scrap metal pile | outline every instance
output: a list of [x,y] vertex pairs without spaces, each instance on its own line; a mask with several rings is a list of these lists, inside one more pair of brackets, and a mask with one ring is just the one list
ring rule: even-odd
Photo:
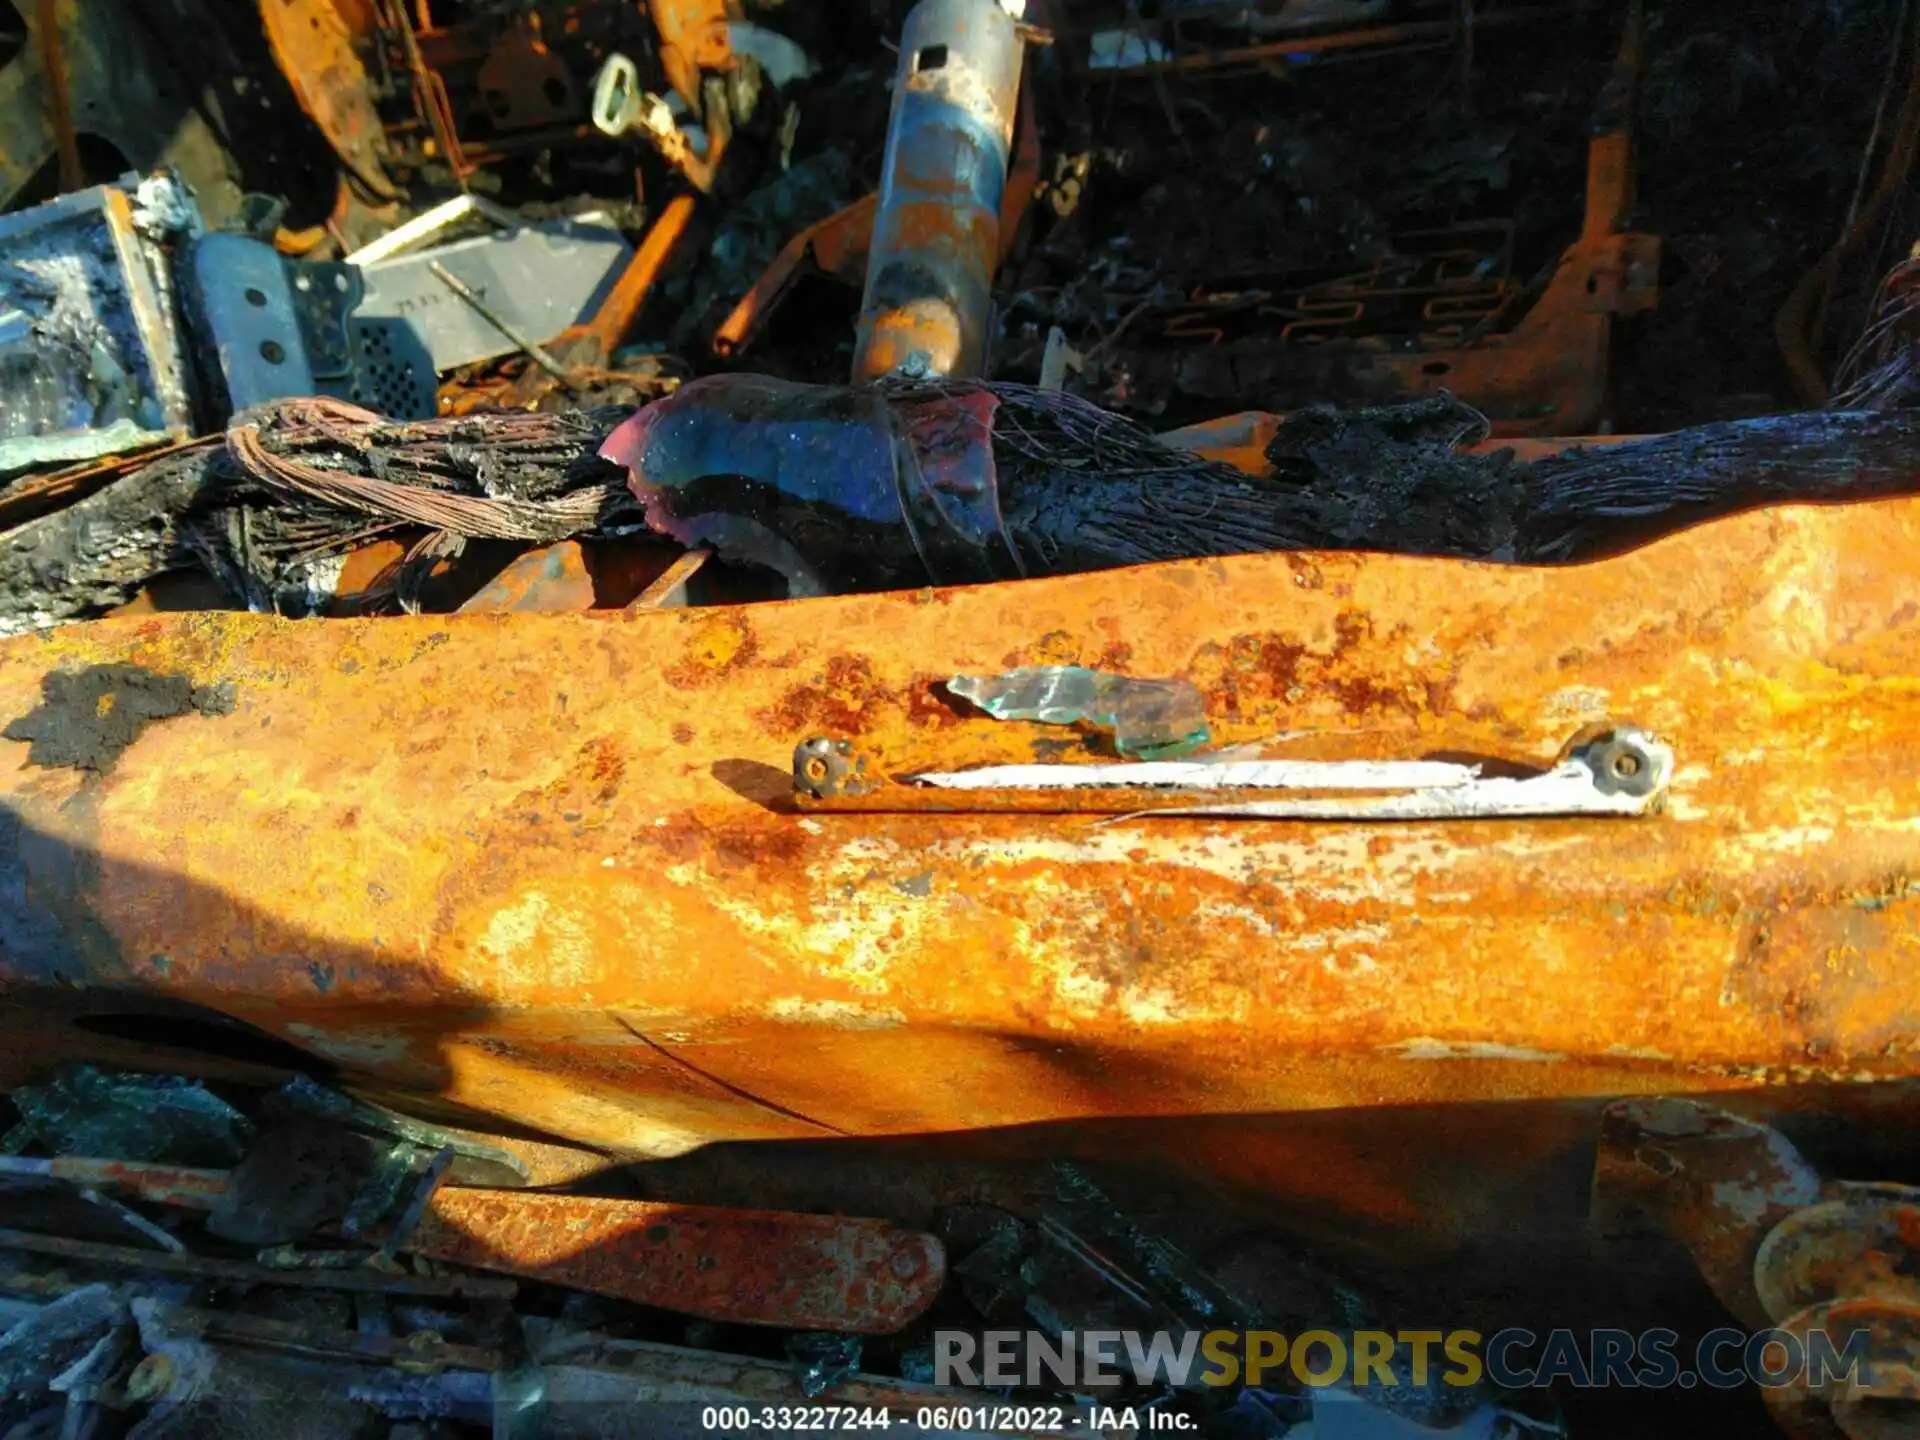
[[[1128,1437],[1156,1429],[1243,1440],[1333,1433],[1382,1440],[1568,1435],[1547,1391],[1504,1389],[1490,1363],[1471,1378],[1410,1362],[1424,1292],[1393,1273],[1341,1269],[1217,1200],[1181,1212],[1177,1244],[1155,1217],[1123,1206],[1079,1163],[1005,1153],[987,1161],[911,1152],[837,1172],[816,1153],[806,1171],[760,1170],[762,1188],[871,1197],[902,1213],[879,1218],[710,1204],[702,1192],[754,1182],[754,1165],[619,1167],[602,1153],[428,1122],[347,1094],[304,1073],[223,1084],[70,1064],[0,1100],[0,1159],[0,1432],[11,1439],[285,1434],[324,1437],[696,1435],[753,1428],[761,1415],[865,1415],[859,1426],[940,1435]],[[1765,1392],[1769,1413],[1789,1437],[1894,1435],[1910,1402],[1917,1307],[1912,1187],[1828,1180],[1778,1130],[1691,1099],[1615,1101],[1600,1116],[1592,1179],[1595,1223],[1616,1246],[1677,1245],[1726,1312],[1777,1337],[1852,1327],[1879,1377],[1828,1390],[1788,1382]],[[1102,1334],[1319,1335],[1343,1347],[1377,1334],[1389,1384],[1305,1384],[1279,1359],[1241,1384],[1204,1380],[1222,1364],[1161,1357],[1151,1378],[1075,1383],[1070,1355]],[[1530,1323],[1498,1261],[1453,1297],[1476,1312],[1473,1342]],[[997,1360],[957,1346],[951,1337],[983,1331],[1025,1336]],[[1578,1262],[1570,1259],[1558,1303],[1575,1306]]]
[[[1908,261],[1873,288],[1915,219],[1904,196],[1920,121],[1910,34],[1866,1],[1761,20],[1646,4],[1292,3],[1248,11],[1176,6],[1151,19],[1062,0],[1031,11],[973,0],[845,15],[732,6],[285,0],[215,26],[226,85],[257,94],[258,117],[212,106],[218,162],[108,143],[124,133],[71,108],[117,5],[96,0],[36,32],[32,63],[66,77],[40,173],[16,187],[106,179],[1,219],[0,630],[10,634],[131,604],[320,614],[492,607],[583,609],[665,603],[965,583],[1251,550],[1348,548],[1550,563],[1614,552],[1674,526],[1770,500],[1863,497],[1906,488],[1912,441],[1896,414],[1912,392]],[[1824,110],[1805,143],[1846,223],[1814,204],[1766,220],[1764,254],[1738,202],[1705,235],[1692,173],[1748,160],[1688,148],[1738,110],[1871,61],[1884,84]],[[177,34],[197,0],[129,28],[127,61],[157,86],[178,69]],[[1685,395],[1651,392],[1685,325],[1718,327],[1727,351]],[[1720,425],[1560,456],[1577,439],[1677,419]],[[1737,81],[1715,100],[1684,94],[1703,54],[1727,58]],[[1842,413],[1773,413],[1824,400],[1828,372]],[[265,175],[255,125],[283,131]],[[1515,455],[1501,440],[1555,437]]]
[[[8,1202],[0,1301],[0,1432],[9,1435],[384,1435],[393,1420],[427,1422],[435,1433],[601,1435],[612,1400],[669,1402],[657,1434],[698,1434],[703,1405],[791,1403],[838,1385],[864,1405],[910,1414],[939,1391],[855,1376],[865,1336],[894,1335],[928,1310],[946,1282],[945,1252],[934,1235],[877,1220],[679,1205],[534,1188],[578,1179],[604,1161],[592,1153],[435,1127],[353,1099],[300,1074],[268,1091],[241,1089],[247,1112],[196,1081],[70,1066],[42,1084],[15,1090],[0,1172]],[[758,1327],[746,1356],[711,1353],[719,1327]]]

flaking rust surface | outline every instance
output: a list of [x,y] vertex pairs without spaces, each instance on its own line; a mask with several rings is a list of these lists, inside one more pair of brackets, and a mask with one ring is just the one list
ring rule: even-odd
[[[1912,1076],[1920,999],[1913,905],[1920,846],[1920,501],[1760,512],[1702,527],[1609,562],[1554,571],[1342,554],[1269,555],[982,588],[629,616],[477,616],[298,623],[245,615],[139,616],[0,646],[0,718],[32,712],[48,671],[117,663],[238,685],[234,714],[147,727],[76,808],[77,774],[31,765],[26,743],[0,744],[0,788],[16,822],[0,833],[6,1026],[21,1060],[74,1048],[46,1007],[127,1009],[111,990],[210,1004],[393,1088],[421,1090],[614,1150],[661,1154],[717,1137],[944,1129],[1101,1114],[1234,1113]],[[1053,754],[1061,732],[958,715],[933,689],[948,674],[1073,662],[1199,684],[1223,742],[1310,731],[1285,754],[1481,755],[1542,764],[1585,724],[1632,720],[1672,743],[1679,762],[1666,814],[1647,820],[1370,825],[949,815],[796,815],[781,808],[794,742],[819,732],[944,768]]]

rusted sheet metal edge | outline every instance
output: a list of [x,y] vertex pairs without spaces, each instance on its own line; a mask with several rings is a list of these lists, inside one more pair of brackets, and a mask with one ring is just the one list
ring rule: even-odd
[[945,1280],[945,1253],[936,1237],[880,1221],[526,1193],[449,1188],[437,1192],[405,1248],[434,1258],[560,1284],[726,1322],[848,1333],[888,1333],[899,1329],[930,1308]]

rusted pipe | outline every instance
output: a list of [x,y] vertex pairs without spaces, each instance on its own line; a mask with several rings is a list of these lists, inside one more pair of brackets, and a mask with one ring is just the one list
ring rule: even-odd
[[1019,90],[1023,46],[1012,18],[997,0],[922,0],[906,18],[854,363],[856,383],[896,374],[924,377],[979,375],[983,372],[993,273],[1000,246],[1000,213]]
[[45,82],[49,122],[55,137],[61,190],[68,193],[83,187],[84,177],[72,115],[71,87],[64,56],[58,0],[38,0],[36,8],[36,35]]
[[[609,359],[627,337],[647,299],[653,294],[663,272],[677,251],[695,216],[695,202],[691,196],[682,194],[668,202],[606,298],[580,330],[597,344],[600,356]],[[570,339],[574,332],[568,331],[560,339]]]
[[0,1176],[22,1176],[64,1181],[83,1187],[104,1187],[129,1192],[148,1202],[192,1208],[209,1208],[228,1192],[228,1171],[94,1158],[66,1156],[43,1158],[0,1156]]

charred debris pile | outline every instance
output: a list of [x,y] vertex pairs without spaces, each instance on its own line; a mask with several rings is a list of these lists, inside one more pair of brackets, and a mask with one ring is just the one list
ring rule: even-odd
[[[1781,1132],[1695,1099],[1624,1099],[1605,1106],[1590,1153],[1594,1214],[1610,1227],[1612,1261],[1553,1249],[1554,1237],[1513,1232],[1435,1267],[1380,1248],[1366,1221],[1275,1217],[1270,1198],[1211,1190],[1153,1164],[1061,1158],[1042,1127],[1030,1143],[795,1141],[645,1160],[529,1135],[460,1112],[426,1117],[352,1094],[255,1037],[253,1061],[226,1060],[220,1081],[68,1063],[0,1097],[0,1433],[11,1440],[290,1435],[326,1440],[642,1436],[662,1440],[773,1427],[1108,1440],[1175,1431],[1213,1440],[1298,1440],[1331,1434],[1394,1440],[1616,1435],[1624,1422],[1565,1351],[1558,1385],[1526,1379],[1551,1325],[1617,1324],[1651,1303],[1677,1354],[1722,1336],[1728,1314],[1775,1337],[1847,1307],[1881,1374],[1901,1375],[1915,1255],[1909,1186],[1830,1179]],[[1791,1383],[1756,1393],[1687,1386],[1661,1396],[1671,1432],[1884,1435],[1845,1403]],[[1377,1337],[1374,1373],[1330,1381],[1287,1359],[1285,1336],[1341,1354]],[[1089,1359],[1098,1335],[1190,1336],[1187,1357]],[[1691,1293],[1645,1283],[1675,1258],[1698,1271]],[[1445,1354],[1419,1360],[1435,1310],[1453,1316]],[[1262,1334],[1279,1343],[1258,1373],[1232,1372]],[[1692,1176],[1723,1173],[1742,1167],[1704,1196]],[[1674,1166],[1656,1173],[1641,1159],[1653,1146]],[[1527,1339],[1491,1360],[1500,1333]],[[1185,1122],[1231,1129],[1247,1116]],[[1013,1342],[989,1355],[978,1336]]]
[[[1920,29],[1899,0],[1679,5],[1653,0],[1292,0],[1254,7],[950,0],[868,6],[285,2],[258,8],[169,0],[120,19],[136,85],[106,102],[91,48],[52,53],[64,96],[11,151],[44,158],[0,191],[0,633],[137,608],[242,608],[292,615],[645,607],[1001,580],[1192,556],[1333,547],[1551,564],[1609,554],[1686,523],[1765,502],[1876,496],[1912,488],[1915,304],[1913,167],[1920,134]],[[116,22],[105,0],[80,25]]]
[[[8,1436],[233,1437],[692,1436],[749,1425],[714,1413],[825,1414],[829,1405],[914,1434],[1121,1436],[1071,1383],[1015,1381],[940,1357],[936,1335],[1015,1328],[1059,1356],[1090,1328],[1198,1331],[1305,1327],[1337,1314],[1356,1327],[1394,1324],[1395,1285],[1330,1266],[1264,1232],[1256,1244],[1224,1214],[1206,1222],[1219,1261],[1203,1266],[1161,1229],[1163,1198],[1122,1202],[1084,1166],[1048,1158],[883,1162],[869,1191],[902,1214],[735,1207],[714,1197],[754,1179],[689,1163],[634,1164],[570,1146],[427,1121],[353,1097],[305,1073],[217,1083],[71,1064],[0,1099],[9,1127],[0,1143],[0,1433]],[[1493,1383],[1442,1384],[1438,1365],[1426,1379],[1370,1393],[1310,1391],[1280,1371],[1256,1388],[1128,1382],[1105,1386],[1104,1408],[1177,1414],[1186,1433],[1277,1440],[1332,1410],[1382,1436],[1566,1432],[1548,1395],[1505,1395]],[[942,1421],[969,1406],[994,1415],[1014,1393],[1063,1417],[1053,1422]],[[820,1184],[791,1169],[759,1176],[759,1190],[818,1202]]]

